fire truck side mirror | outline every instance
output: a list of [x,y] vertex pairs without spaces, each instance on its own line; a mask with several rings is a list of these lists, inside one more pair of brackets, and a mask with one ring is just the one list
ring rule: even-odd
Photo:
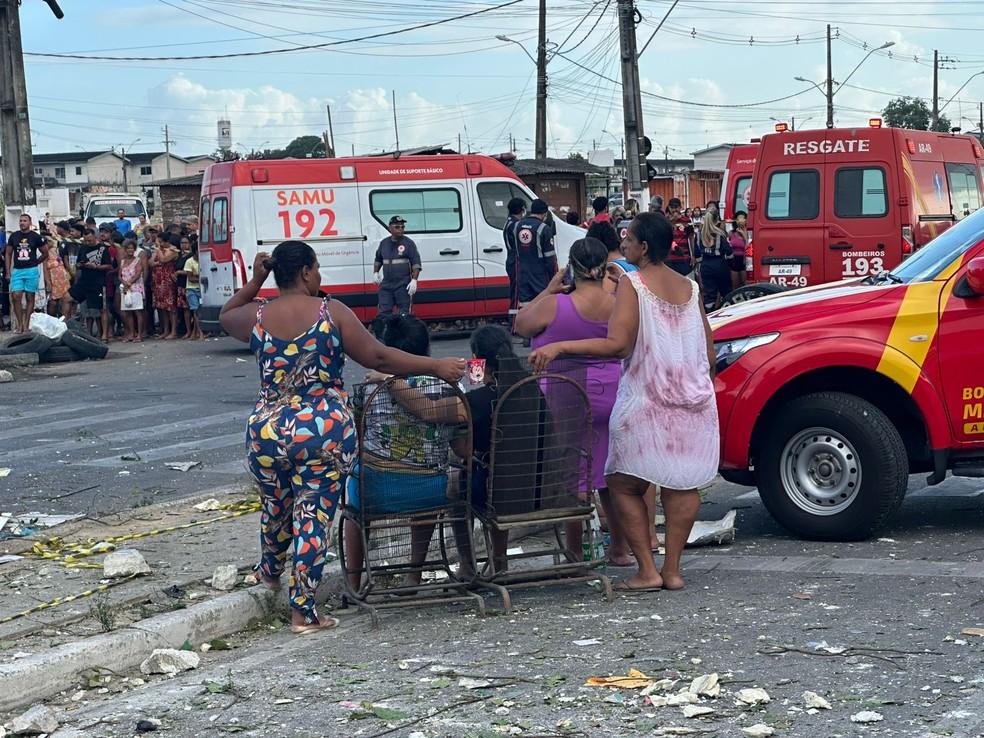
[[968,265],[967,274],[967,285],[974,294],[979,297],[984,297],[984,257],[978,257],[971,260]]

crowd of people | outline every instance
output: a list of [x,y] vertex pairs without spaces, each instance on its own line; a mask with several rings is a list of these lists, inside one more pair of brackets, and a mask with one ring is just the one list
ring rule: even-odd
[[97,225],[94,218],[35,223],[29,214],[20,215],[17,230],[7,234],[4,252],[0,313],[0,328],[7,323],[26,333],[40,294],[46,299],[46,312],[54,317],[78,318],[89,332],[107,342],[117,340],[137,342],[156,337],[166,340],[205,338],[196,316],[201,300],[197,217],[175,218],[166,226],[150,224],[144,215],[131,222],[120,209],[115,220]]

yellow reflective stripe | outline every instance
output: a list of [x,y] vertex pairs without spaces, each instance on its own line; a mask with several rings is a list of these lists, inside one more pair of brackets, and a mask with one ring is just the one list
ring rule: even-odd
[[[881,357],[877,371],[895,381],[909,393],[914,389],[939,327],[939,312],[949,299],[956,281],[948,279],[960,268],[961,260],[957,259],[938,275],[937,281],[912,284],[907,287]],[[899,361],[897,356],[893,356],[889,348],[911,358],[912,362]],[[912,340],[916,335],[922,338],[917,343]],[[949,280],[942,284],[940,280]]]

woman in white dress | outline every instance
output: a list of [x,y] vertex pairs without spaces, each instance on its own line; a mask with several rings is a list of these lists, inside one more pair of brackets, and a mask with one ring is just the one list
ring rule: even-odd
[[[697,284],[664,265],[672,243],[672,225],[660,214],[642,213],[633,220],[622,246],[626,259],[639,270],[622,276],[606,338],[554,343],[534,351],[529,360],[539,372],[560,355],[577,355],[624,359],[615,406],[610,419],[610,444],[605,473],[626,538],[639,566],[638,572],[618,587],[628,592],[684,588],[680,567],[681,555],[701,504],[698,489],[716,477],[721,445],[713,384],[715,357],[710,327],[704,314]],[[658,570],[650,552],[649,526],[643,495],[650,484],[659,485],[666,519],[665,554],[662,571]]]

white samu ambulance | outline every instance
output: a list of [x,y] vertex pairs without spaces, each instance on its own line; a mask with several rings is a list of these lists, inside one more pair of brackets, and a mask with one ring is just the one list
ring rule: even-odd
[[[205,330],[218,330],[218,313],[224,303],[249,279],[253,258],[258,251],[270,251],[283,240],[300,239],[310,244],[318,254],[324,291],[349,305],[361,319],[369,321],[376,313],[377,292],[372,280],[373,260],[379,242],[388,235],[387,223],[394,214],[407,219],[407,235],[417,243],[423,267],[412,312],[426,320],[476,319],[507,315],[508,289],[502,232],[507,216],[507,202],[515,196],[530,202],[535,196],[504,162],[488,156],[471,154],[295,160],[234,161],[212,164],[204,174],[200,207],[200,260],[202,283],[201,321]],[[564,267],[570,247],[585,231],[554,218],[559,266]],[[271,283],[260,293],[264,298],[277,294]]]

